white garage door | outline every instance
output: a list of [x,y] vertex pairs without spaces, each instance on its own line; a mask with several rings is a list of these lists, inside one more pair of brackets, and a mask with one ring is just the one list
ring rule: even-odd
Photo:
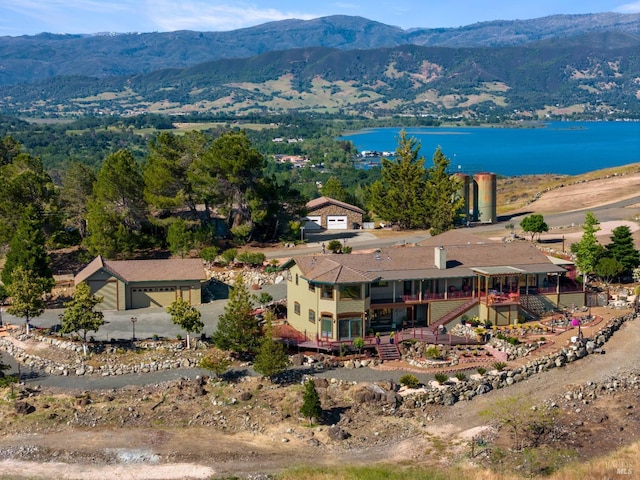
[[340,230],[347,229],[348,223],[347,216],[327,216],[327,230]]
[[307,221],[312,222],[318,225],[319,226],[321,226],[321,216],[307,216]]

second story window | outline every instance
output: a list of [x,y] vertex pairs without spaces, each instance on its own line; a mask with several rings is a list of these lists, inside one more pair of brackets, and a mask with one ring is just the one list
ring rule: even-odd
[[331,285],[323,285],[322,287],[321,294],[321,298],[326,299],[333,299],[333,286]]
[[294,312],[296,315],[300,315],[301,307],[300,308],[300,303],[296,302],[294,302]]
[[357,300],[361,299],[361,285],[341,285],[340,288],[340,299],[344,299]]

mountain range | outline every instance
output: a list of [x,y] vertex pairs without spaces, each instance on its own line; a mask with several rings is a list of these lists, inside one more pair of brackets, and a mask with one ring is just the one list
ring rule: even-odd
[[358,17],[336,16],[308,20],[286,20],[229,32],[192,32],[84,35],[43,35],[0,38],[0,111],[14,114],[161,113],[311,110],[360,114],[371,112],[420,114],[480,112],[488,116],[491,112],[526,111],[536,114],[556,107],[579,113],[602,111],[639,112],[640,15],[607,14],[561,15],[531,20],[485,22],[459,28],[406,30]]

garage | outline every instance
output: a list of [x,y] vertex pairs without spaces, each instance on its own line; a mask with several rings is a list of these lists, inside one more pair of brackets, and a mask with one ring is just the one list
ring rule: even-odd
[[160,307],[169,305],[176,300],[176,291],[175,287],[140,287],[131,289],[131,308],[135,309],[139,308]]
[[322,217],[320,216],[307,216],[304,225],[305,229],[310,230],[320,230],[322,227]]
[[91,290],[92,294],[98,297],[102,297],[103,301],[97,305],[96,309],[101,310],[118,310],[117,280],[111,280],[109,281],[91,281],[87,282]]
[[346,216],[329,215],[327,218],[327,230],[346,230],[348,227],[348,217]]

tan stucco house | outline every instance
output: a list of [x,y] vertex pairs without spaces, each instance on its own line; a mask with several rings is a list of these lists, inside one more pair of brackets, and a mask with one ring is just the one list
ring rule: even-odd
[[201,305],[201,287],[206,278],[202,259],[131,260],[123,261],[110,261],[98,256],[75,276],[74,281],[76,285],[81,282],[86,282],[90,287],[93,294],[103,297],[103,302],[98,306],[103,310],[124,310],[153,307],[166,307],[180,297],[192,305]]
[[385,248],[365,253],[312,255],[294,258],[284,265],[287,270],[287,321],[310,340],[346,341],[375,332],[384,332],[400,328],[450,326],[461,321],[462,315],[476,316],[495,325],[516,324],[521,316],[534,316],[552,309],[585,306],[585,291],[566,277],[567,270],[554,262],[530,242],[494,242],[453,231],[429,239],[421,245]]
[[364,211],[356,206],[327,197],[323,196],[310,201],[306,204],[307,214],[307,221],[305,227],[306,229],[320,228],[328,230],[342,230],[357,229],[362,227],[363,217]]

